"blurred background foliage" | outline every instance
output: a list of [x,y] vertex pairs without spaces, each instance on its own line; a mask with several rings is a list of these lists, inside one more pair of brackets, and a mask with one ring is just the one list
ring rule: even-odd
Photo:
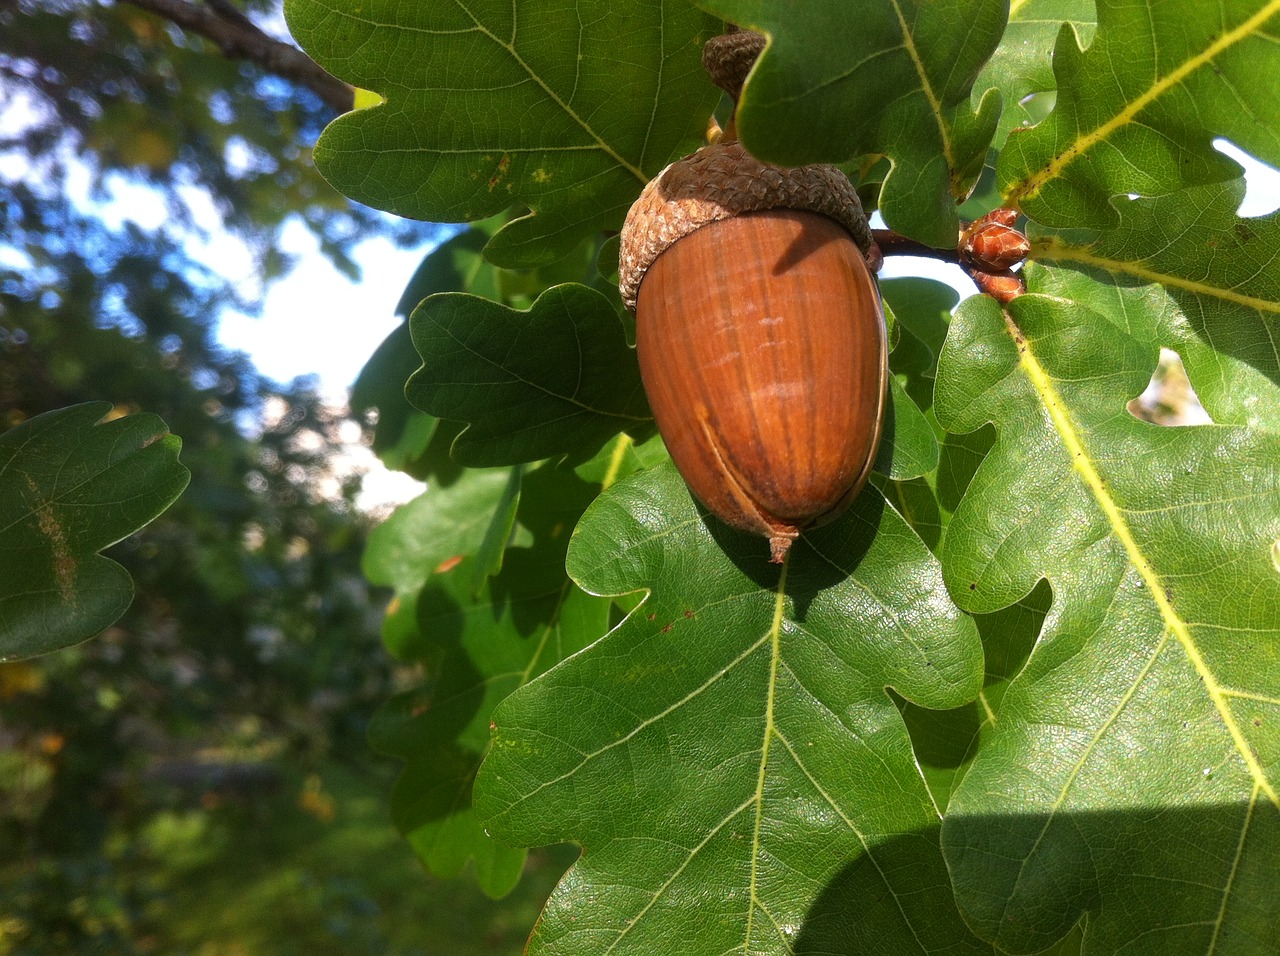
[[[388,820],[386,807],[396,765],[373,757],[363,735],[374,707],[418,676],[383,652],[377,638],[385,595],[369,592],[358,565],[369,522],[353,505],[359,477],[342,472],[342,447],[354,426],[321,400],[315,380],[274,383],[216,344],[214,324],[222,309],[258,310],[266,283],[290,269],[277,241],[286,223],[305,223],[335,268],[354,275],[351,248],[376,233],[407,246],[431,241],[437,227],[387,218],[347,202],[323,182],[310,163],[310,147],[343,93],[313,74],[280,75],[152,12],[156,4],[73,0],[0,0],[0,431],[46,410],[92,399],[109,399],[118,413],[157,412],[183,441],[191,488],[165,516],[108,552],[135,578],[138,594],[128,614],[98,639],[45,658],[0,665],[0,954],[157,953],[214,954],[516,952],[565,860],[535,855],[517,897],[498,910],[468,882],[433,883]],[[287,44],[278,2],[173,1],[173,11],[219,17],[258,44]],[[233,236],[250,253],[254,282],[234,282],[198,252],[213,234]],[[163,223],[152,230],[107,211],[143,195],[164,207]]]

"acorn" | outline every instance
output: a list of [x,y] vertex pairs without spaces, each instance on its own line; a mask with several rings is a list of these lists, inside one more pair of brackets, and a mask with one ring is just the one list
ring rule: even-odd
[[[888,376],[885,324],[873,272],[880,260],[860,203],[848,178],[832,165],[781,168],[758,161],[735,138],[732,124],[720,140],[669,166],[649,183],[629,212],[621,234],[620,286],[624,303],[636,313],[637,347],[643,384],[659,430],[680,473],[696,497],[725,524],[769,538],[772,561],[780,563],[800,532],[837,517],[865,485],[880,440]],[[722,84],[735,94],[764,41],[757,33],[728,34],[731,78]]]

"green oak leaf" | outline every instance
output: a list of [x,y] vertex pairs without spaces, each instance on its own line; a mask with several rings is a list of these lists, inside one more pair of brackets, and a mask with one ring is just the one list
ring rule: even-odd
[[454,444],[454,457],[464,465],[487,465],[528,462],[563,454],[594,454],[604,442],[622,430],[650,432],[651,418],[641,385],[635,353],[628,345],[617,313],[604,295],[583,285],[565,284],[546,290],[527,311],[518,311],[479,297],[457,294],[434,295],[422,303],[411,318],[413,341],[425,364],[409,381],[406,394],[417,407],[433,415],[470,423]]
[[1280,213],[1251,219],[1235,215],[1244,194],[1244,182],[1237,180],[1190,188],[1157,199],[1113,200],[1120,220],[1117,228],[1101,233],[1035,234],[1031,256],[1038,265],[1028,269],[1029,289],[1082,301],[1140,340],[1172,348],[1180,354],[1198,396],[1214,421],[1280,430],[1280,239]]
[[[376,410],[377,415],[372,444],[373,450],[389,468],[405,471],[417,477],[425,477],[427,470],[423,457],[437,429],[437,420],[414,409],[404,396],[405,383],[421,363],[413,347],[407,321],[391,332],[365,364],[352,387],[350,405],[353,416],[358,418]],[[490,234],[482,229],[472,228],[448,239],[425,256],[408,283],[396,307],[396,314],[407,318],[417,304],[428,295],[448,291],[470,291],[478,271],[492,271],[479,254]]]
[[543,0],[530,9],[497,0],[462,0],[446,4],[370,0],[355,6],[330,0],[286,0],[285,11],[293,36],[320,64],[344,80],[383,95],[383,104],[343,115],[326,129],[314,151],[321,172],[350,198],[400,215],[433,221],[460,222],[481,219],[521,202],[533,212],[501,228],[485,250],[490,261],[510,269],[555,261],[591,232],[619,228],[627,209],[645,183],[674,158],[697,147],[718,94],[700,67],[700,46],[720,25],[688,4],[643,0]]
[[638,444],[623,433],[591,459],[574,468],[575,474],[587,481],[596,483],[607,489],[619,479],[669,459],[669,455],[661,438],[656,435]]
[[953,710],[929,710],[903,701],[900,706],[911,737],[915,754],[934,799],[940,808],[946,808],[953,792],[981,747],[982,737],[996,725],[1005,693],[1011,680],[1019,673],[1040,633],[1043,621],[1051,602],[1051,589],[1043,582],[1021,601],[994,612],[972,616],[982,640],[986,673],[982,691],[975,701]]
[[891,376],[888,383],[888,392],[882,438],[873,467],[876,472],[898,481],[913,479],[933,470],[938,464],[939,446],[931,424],[897,379]]
[[1054,46],[1065,22],[1073,31],[1081,48],[1091,42],[1096,29],[1095,0],[1014,0],[1010,4],[1008,23],[1002,40],[973,85],[975,96],[993,87],[1000,90],[1003,106],[995,144],[1000,147],[1011,130],[1032,124],[1036,118],[1022,103],[1033,94],[1055,91],[1056,85],[1052,63]]
[[498,515],[510,497],[510,468],[464,471],[458,480],[446,487],[433,486],[413,500],[399,507],[384,521],[370,532],[362,562],[364,574],[372,584],[393,587],[398,594],[416,593],[437,567],[453,558],[478,553]]
[[879,208],[890,228],[930,245],[954,248],[958,224],[954,202],[966,196],[981,169],[1000,111],[999,96],[986,97],[975,111],[968,102],[974,78],[1001,38],[1009,6],[1000,0],[905,0],[852,7],[843,0],[814,0],[799,4],[781,4],[760,0],[699,0],[701,5],[731,22],[763,32],[771,41],[748,80],[739,105],[738,130],[744,144],[763,159],[785,165],[819,162],[839,163],[862,154],[886,154],[893,163],[881,190]]
[[407,318],[421,301],[430,295],[442,292],[468,291],[478,295],[488,292],[471,288],[480,272],[491,269],[484,260],[481,254],[497,223],[482,223],[462,231],[436,246],[421,262],[404,289],[395,309],[395,314]]
[[770,564],[764,539],[733,532],[697,509],[672,466],[664,463],[620,481],[591,505],[575,532],[568,556],[569,574],[589,593],[624,595],[647,589],[648,596],[615,631],[513,694],[495,710],[492,747],[476,781],[475,803],[486,827],[500,839],[523,846],[569,840],[586,848],[547,905],[527,953],[722,953],[984,951],[959,920],[936,841],[938,813],[920,777],[903,723],[886,687],[925,706],[952,707],[972,698],[981,686],[981,652],[974,626],[950,604],[932,555],[874,489],[863,492],[843,519],[801,537],[783,568]]
[[524,466],[516,465],[509,469],[507,483],[493,513],[489,524],[474,554],[471,584],[472,594],[478,594],[486,579],[496,574],[501,570],[507,547],[511,544],[516,533],[516,520],[524,474]]
[[935,490],[928,477],[923,476],[907,480],[887,481],[873,475],[871,481],[893,505],[929,549],[936,552],[944,526]]
[[883,280],[880,284],[882,295],[892,307],[899,331],[899,341],[890,356],[890,369],[903,379],[904,389],[921,409],[931,409],[938,356],[941,352],[952,310],[958,302],[958,295],[951,286],[933,280],[912,277]]
[[546,466],[526,475],[517,518],[533,533],[533,546],[509,548],[501,571],[474,589],[475,570],[471,557],[437,572],[405,607],[412,609],[412,623],[395,614],[396,625],[388,630],[389,648],[399,659],[424,663],[428,682],[389,701],[376,716],[370,728],[370,741],[377,750],[404,760],[405,767],[392,795],[392,817],[424,863],[436,876],[454,876],[472,859],[479,884],[491,897],[506,894],[519,879],[526,851],[501,845],[487,835],[471,806],[472,781],[488,743],[490,714],[499,701],[553,664],[598,638],[608,628],[610,601],[583,593],[565,575],[564,558],[572,527],[598,489],[565,472]]
[[1054,596],[1039,642],[1004,694],[999,714],[949,803],[942,836],[960,907],[979,934],[1009,952],[1038,952],[1085,918],[1085,952],[1258,953],[1280,946],[1280,896],[1275,891],[1275,863],[1280,854],[1280,435],[1233,425],[1169,428],[1138,421],[1125,405],[1145,387],[1157,362],[1157,347],[1129,337],[1087,306],[1030,294],[1013,301],[1007,317],[986,297],[971,298],[956,313],[940,367],[935,408],[944,427],[962,433],[993,422],[998,436],[952,517],[940,553],[949,590],[969,612],[988,613],[1015,603],[1047,579]]
[[1280,0],[1146,0],[1142,2],[1099,1],[1097,35],[1088,50],[1081,51],[1071,27],[1063,27],[1053,55],[1058,94],[1053,112],[1036,127],[1010,137],[997,165],[1001,191],[1008,202],[1039,222],[1056,227],[1113,227],[1118,219],[1110,198],[1120,195],[1164,196],[1184,187],[1234,179],[1240,167],[1211,147],[1215,136],[1225,137],[1265,162],[1280,162]]
[[376,423],[373,427],[372,449],[388,468],[410,472],[426,450],[436,429],[436,419],[415,410],[404,397],[404,384],[420,364],[406,322],[398,326],[383,340],[363,367],[352,387],[350,405],[353,417],[362,418],[376,411]]
[[133,583],[126,569],[98,552],[142,528],[169,507],[187,486],[190,474],[178,461],[181,442],[157,416],[143,413],[106,421],[113,408],[109,402],[95,402],[60,409],[36,416],[0,435],[0,587],[0,660],[11,660],[51,652],[89,639],[115,622],[133,602]]

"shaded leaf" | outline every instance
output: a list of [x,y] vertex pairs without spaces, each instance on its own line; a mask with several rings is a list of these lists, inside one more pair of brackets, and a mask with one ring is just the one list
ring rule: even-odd
[[98,552],[146,526],[173,503],[187,485],[191,474],[177,461],[181,443],[158,417],[146,413],[104,421],[113,409],[109,402],[94,402],[40,414],[0,435],[0,553],[4,570],[0,577],[0,659],[12,660],[53,651],[91,638],[117,620],[132,603],[133,585],[127,570]]
[[905,379],[904,387],[914,402],[922,409],[932,408],[937,361],[945,339],[951,311],[958,302],[958,295],[951,286],[932,280],[912,277],[889,279],[879,283],[883,296],[892,307],[899,329],[899,341],[890,356],[890,367],[895,374]]
[[474,554],[471,584],[472,594],[478,594],[486,579],[496,574],[501,570],[506,549],[512,540],[520,497],[524,467],[517,465],[509,469],[507,483],[493,513],[489,524]]
[[407,318],[421,301],[431,295],[442,292],[465,291],[481,294],[471,287],[477,273],[486,267],[481,252],[491,236],[492,228],[487,228],[490,224],[482,224],[482,227],[468,228],[439,245],[423,259],[407,284],[395,309],[395,314]]
[[1058,89],[1055,110],[1039,125],[1010,138],[997,166],[1002,194],[1031,217],[1047,225],[1113,227],[1118,216],[1108,201],[1118,195],[1163,196],[1184,187],[1224,181],[1239,176],[1239,166],[1213,149],[1211,140],[1222,135],[1265,162],[1280,164],[1280,0],[1148,0],[1136,3],[1101,0],[1098,5],[1098,31],[1090,48],[1082,52],[1070,27],[1062,29],[1053,57]]
[[421,363],[413,348],[408,326],[407,321],[395,328],[377,348],[361,370],[351,390],[350,405],[353,417],[362,418],[376,410],[377,419],[373,428],[372,449],[389,469],[409,471],[425,451],[436,429],[436,420],[414,409],[404,396],[404,385]]
[[509,549],[501,572],[483,583],[478,593],[472,583],[478,575],[471,558],[434,574],[413,601],[415,620],[411,630],[400,628],[393,651],[402,659],[423,661],[427,668],[427,684],[389,700],[373,721],[369,738],[376,749],[406,761],[392,797],[393,818],[423,861],[438,876],[453,876],[473,859],[479,884],[491,896],[505,895],[519,879],[526,851],[501,845],[488,836],[471,807],[472,781],[488,742],[490,714],[498,702],[542,671],[599,637],[607,630],[610,601],[583,593],[564,574],[564,554],[574,522],[598,490],[567,473],[546,465],[526,477],[517,517],[533,532],[533,546]]
[[956,198],[964,198],[978,176],[998,118],[998,97],[989,97],[975,110],[968,105],[972,81],[1001,38],[1009,6],[999,0],[951,0],[864,5],[855,12],[841,0],[782,5],[761,0],[701,0],[701,5],[736,24],[764,32],[771,41],[748,81],[739,105],[738,130],[746,146],[763,159],[785,165],[844,161],[862,154],[886,154],[893,163],[881,190],[879,207],[889,227],[930,245],[953,248],[957,236]]
[[451,559],[477,553],[509,489],[509,469],[466,470],[457,482],[447,487],[432,487],[411,501],[399,507],[370,533],[362,561],[363,573],[373,584],[392,587],[400,594],[416,592],[439,565]]
[[650,431],[651,419],[640,382],[635,352],[627,346],[621,322],[607,298],[586,286],[566,284],[548,290],[524,313],[475,296],[447,294],[430,297],[415,312],[411,321],[415,347],[423,357],[424,367],[410,379],[406,395],[416,406],[430,414],[470,423],[454,444],[454,457],[465,465],[485,465],[527,462],[562,454],[591,454],[620,430]]
[[1145,387],[1157,362],[1157,349],[1126,336],[1094,311],[1067,301],[1029,294],[1013,301],[1008,322],[990,299],[972,298],[957,311],[940,368],[936,408],[945,427],[964,432],[994,421],[998,436],[951,520],[940,552],[949,589],[962,606],[978,614],[1007,607],[1047,578],[1055,596],[1042,634],[1024,669],[1006,689],[998,718],[950,803],[942,834],[960,905],[979,934],[1012,952],[1033,952],[1062,936],[1086,913],[1086,951],[1107,953],[1135,947],[1167,953],[1266,952],[1280,942],[1280,898],[1274,891],[1275,861],[1280,853],[1280,569],[1274,556],[1280,533],[1280,436],[1233,426],[1165,428],[1138,421],[1125,404]]
[[938,465],[939,447],[931,425],[894,376],[890,376],[888,386],[888,399],[882,437],[874,465],[875,471],[897,480],[912,479],[931,471]]
[[1201,401],[1215,422],[1247,424],[1280,431],[1280,348],[1275,331],[1280,323],[1280,214],[1244,219],[1235,215],[1245,191],[1242,180],[1186,189],[1159,199],[1114,201],[1120,224],[1106,233],[1037,234],[1033,243],[1033,258],[1051,268],[1029,268],[1029,288],[1085,303],[1140,340],[1178,351]]
[[1096,31],[1096,13],[1094,0],[1016,0],[1010,4],[1008,24],[1001,42],[974,83],[974,91],[976,95],[992,87],[1000,91],[1004,103],[995,145],[1001,146],[1011,129],[1030,124],[1040,118],[1027,111],[1022,101],[1033,94],[1053,91],[1057,88],[1052,65],[1053,49],[1065,22],[1075,34],[1080,47],[1088,46]]
[[[388,467],[425,478],[428,471],[421,460],[437,428],[436,420],[414,409],[405,397],[404,390],[409,377],[420,367],[421,361],[413,347],[407,320],[391,332],[365,364],[352,387],[350,401],[352,416],[358,418],[376,409],[372,448]],[[452,237],[427,254],[409,281],[396,308],[396,314],[406,317],[424,297],[440,292],[468,290],[478,269],[492,269],[483,263],[478,252],[489,238],[488,232],[472,228]]]
[[545,0],[532,11],[494,0],[434,4],[371,0],[358,7],[323,0],[288,0],[285,7],[292,34],[319,63],[347,82],[382,94],[384,104],[343,115],[326,129],[315,149],[316,163],[326,177],[352,199],[411,218],[450,222],[479,220],[521,202],[534,211],[499,230],[485,250],[491,262],[507,267],[529,266],[557,260],[585,236],[603,228],[616,229],[641,188],[674,157],[695,148],[718,95],[700,66],[700,45],[719,25],[689,4],[641,0],[620,5],[603,0]]
[[494,835],[520,845],[573,840],[587,849],[549,901],[528,952],[790,952],[800,938],[819,948],[841,939],[848,951],[982,951],[958,919],[932,830],[938,821],[886,685],[927,706],[955,706],[977,693],[981,677],[980,650],[972,624],[949,604],[932,556],[877,493],[869,488],[840,521],[802,536],[783,569],[769,564],[763,539],[732,532],[696,508],[672,465],[647,469],[614,486],[589,509],[572,538],[568,571],[589,593],[624,594],[648,588],[649,596],[618,629],[511,696],[496,710],[492,749],[477,778],[476,805]]

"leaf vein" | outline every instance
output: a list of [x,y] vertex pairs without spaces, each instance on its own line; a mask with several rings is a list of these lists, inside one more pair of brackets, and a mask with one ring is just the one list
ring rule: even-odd
[[1021,181],[1008,193],[1007,201],[1016,204],[1037,195],[1044,185],[1061,174],[1063,170],[1091,148],[1103,142],[1117,130],[1135,120],[1139,113],[1170,89],[1178,85],[1192,73],[1209,63],[1217,56],[1244,39],[1260,33],[1263,24],[1280,11],[1280,0],[1272,0],[1266,6],[1232,30],[1227,31],[1202,51],[1188,58],[1164,77],[1158,78],[1145,90],[1109,120],[1086,133],[1081,133],[1071,145],[1055,156],[1039,171]]
[[1026,342],[1020,351],[1020,363],[1042,405],[1048,413],[1055,429],[1072,459],[1074,468],[1083,480],[1106,518],[1116,539],[1122,544],[1132,564],[1144,581],[1168,631],[1172,631],[1201,680],[1250,775],[1272,803],[1280,809],[1280,795],[1271,783],[1230,710],[1223,689],[1210,669],[1194,639],[1189,626],[1173,605],[1159,576],[1137,542],[1122,510],[1109,492],[1048,373],[1036,358],[1033,348],[1006,310],[1003,317],[1014,341]]

